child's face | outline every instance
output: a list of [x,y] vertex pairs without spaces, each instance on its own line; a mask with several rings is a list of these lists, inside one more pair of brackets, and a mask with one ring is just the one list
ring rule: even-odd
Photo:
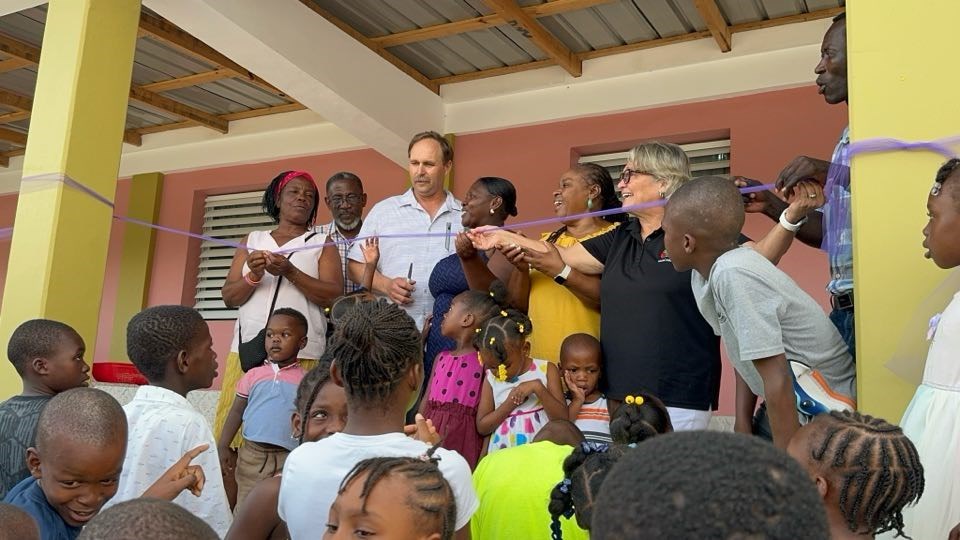
[[565,379],[568,378],[588,396],[597,389],[599,380],[601,373],[601,363],[596,351],[574,348],[561,357],[561,367],[565,375]]
[[186,354],[186,368],[185,375],[189,380],[189,388],[194,389],[210,388],[217,375],[217,369],[218,365],[216,361],[217,355],[213,349],[213,342],[208,325],[204,322],[197,332],[187,345]]
[[47,372],[43,382],[55,393],[62,392],[74,388],[87,385],[89,368],[88,364],[84,361],[85,347],[83,339],[75,332],[64,332],[54,352],[46,358]]
[[279,363],[294,360],[298,357],[299,351],[305,347],[307,343],[306,331],[295,318],[285,315],[273,315],[268,321],[266,331],[265,348],[270,362]]
[[924,237],[923,245],[927,250],[925,256],[931,259],[940,267],[945,269],[960,266],[960,213],[957,209],[957,203],[954,198],[954,190],[960,189],[958,180],[950,179],[939,195],[929,195],[927,204],[929,220],[923,231]]
[[42,456],[35,448],[28,449],[28,465],[34,478],[38,479],[41,488],[49,504],[68,525],[75,527],[82,526],[96,515],[105,503],[114,496],[117,490],[126,448],[125,437],[104,445],[77,442],[64,435],[52,439]]
[[332,434],[342,431],[347,419],[346,395],[344,389],[328,380],[320,389],[307,414],[307,419],[305,425],[299,421],[294,427],[295,431],[305,428],[304,441],[311,442],[320,440]]
[[370,491],[364,500],[359,496],[367,475],[363,475],[354,479],[337,498],[330,509],[327,529],[323,537],[327,540],[372,536],[384,540],[440,540],[440,532],[428,533],[419,530],[417,516],[413,508],[406,500],[410,497],[409,488],[401,478],[391,475],[384,476]]
[[458,339],[463,328],[461,324],[467,312],[463,301],[455,298],[447,312],[444,315],[440,328],[442,336],[452,339]]

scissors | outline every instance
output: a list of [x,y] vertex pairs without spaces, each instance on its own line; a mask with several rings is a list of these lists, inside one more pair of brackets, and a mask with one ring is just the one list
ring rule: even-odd
[[408,271],[407,277],[408,281],[412,281],[413,263],[411,262],[409,266]]

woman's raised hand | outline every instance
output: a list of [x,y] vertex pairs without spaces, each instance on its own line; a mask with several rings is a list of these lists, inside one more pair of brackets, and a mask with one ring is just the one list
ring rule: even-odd
[[790,194],[787,201],[790,204],[786,210],[786,218],[791,223],[797,223],[807,216],[811,212],[825,204],[825,197],[822,186],[817,182],[810,180],[805,180],[796,184]]
[[484,250],[496,248],[501,244],[499,235],[500,229],[492,226],[482,226],[470,230],[465,233],[472,243],[474,248]]
[[471,259],[477,256],[478,251],[474,246],[471,240],[466,233],[461,232],[456,235],[455,240],[455,247],[458,257],[462,259]]
[[248,267],[252,276],[258,280],[264,275],[264,273],[267,261],[266,256],[266,252],[257,250],[250,253],[246,261]]

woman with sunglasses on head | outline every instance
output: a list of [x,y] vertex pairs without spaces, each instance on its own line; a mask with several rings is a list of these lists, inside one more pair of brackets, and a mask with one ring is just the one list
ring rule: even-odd
[[[313,232],[319,200],[319,189],[310,174],[302,171],[285,171],[274,178],[266,188],[262,201],[264,212],[278,224],[274,230],[251,232],[244,241],[245,246],[237,249],[221,293],[227,307],[240,309],[218,401],[214,430],[218,437],[235,396],[235,386],[241,375],[240,344],[253,341],[265,327],[268,316],[277,308],[293,308],[305,315],[308,321],[307,344],[300,352],[299,357],[305,370],[312,368],[323,353],[325,345],[326,318],[322,310],[343,293],[343,278],[338,251],[335,246],[325,246],[330,237]],[[239,435],[230,447],[235,448],[240,444]],[[231,478],[234,471],[223,470]]]

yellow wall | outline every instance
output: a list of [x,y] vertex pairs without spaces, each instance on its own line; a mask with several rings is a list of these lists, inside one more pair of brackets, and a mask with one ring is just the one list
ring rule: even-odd
[[[885,366],[904,338],[904,328],[911,318],[927,318],[934,313],[919,313],[918,306],[946,276],[923,256],[921,231],[926,222],[925,204],[936,170],[946,158],[928,152],[892,152],[857,156],[852,165],[858,364],[859,405],[864,411],[898,422],[915,386],[894,375]],[[847,25],[851,139],[855,141],[877,137],[891,137],[909,140],[929,140],[960,133],[960,103],[957,92],[960,73],[956,68],[956,24],[960,17],[960,3],[956,0],[926,0],[920,3],[901,0],[848,0]]]
[[[74,327],[86,341],[89,361],[93,356],[112,213],[109,207],[57,180],[66,176],[113,200],[114,196],[140,10],[140,0],[51,0],[48,9],[24,165],[24,179],[18,201],[0,321],[0,335],[5,343],[16,326],[30,318],[58,319]],[[0,400],[21,390],[20,379],[7,361],[0,363]]]

